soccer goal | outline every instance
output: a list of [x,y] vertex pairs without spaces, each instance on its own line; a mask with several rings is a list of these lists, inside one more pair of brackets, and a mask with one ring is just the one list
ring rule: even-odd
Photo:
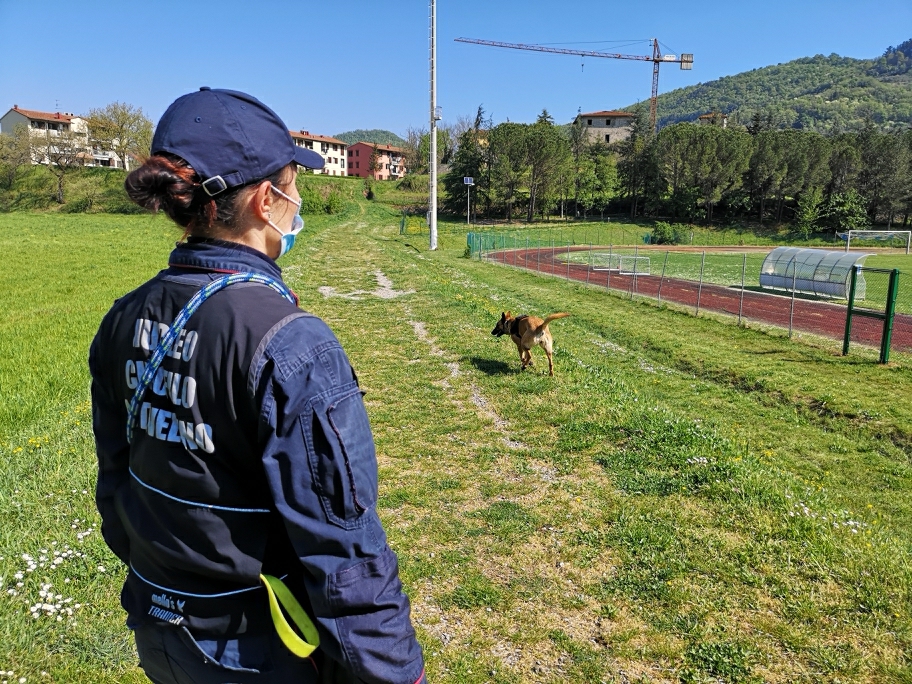
[[615,271],[619,270],[619,262],[621,255],[616,253],[608,252],[593,252],[591,256],[591,267],[593,271]]
[[650,258],[646,256],[619,255],[619,261],[618,270],[621,275],[650,275]]
[[850,230],[843,233],[837,233],[837,236],[846,241],[846,252],[849,251],[852,239],[865,241],[872,240],[883,242],[888,240],[892,243],[895,238],[901,239],[905,244],[906,254],[910,254],[910,243],[912,243],[912,231],[855,230]]

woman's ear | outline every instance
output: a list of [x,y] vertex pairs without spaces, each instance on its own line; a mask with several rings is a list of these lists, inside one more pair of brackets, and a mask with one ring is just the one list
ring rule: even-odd
[[253,217],[265,224],[272,219],[272,206],[274,199],[270,181],[264,181],[255,186],[248,200],[248,208],[251,212]]

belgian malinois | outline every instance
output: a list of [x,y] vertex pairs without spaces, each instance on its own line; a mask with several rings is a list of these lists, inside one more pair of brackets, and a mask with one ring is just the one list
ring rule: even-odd
[[544,320],[535,316],[522,315],[515,317],[508,311],[502,313],[501,318],[491,333],[494,336],[500,337],[508,333],[518,349],[521,362],[521,371],[533,364],[531,350],[536,345],[543,347],[547,356],[549,367],[549,376],[553,376],[553,340],[548,328],[549,323],[553,320],[569,316],[569,313],[556,313],[548,315]]

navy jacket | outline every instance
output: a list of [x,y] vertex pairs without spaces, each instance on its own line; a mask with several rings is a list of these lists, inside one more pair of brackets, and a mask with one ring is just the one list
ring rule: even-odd
[[99,466],[96,499],[106,543],[130,569],[121,598],[131,620],[185,628],[203,637],[230,638],[272,629],[266,596],[258,581],[260,572],[283,578],[313,618],[321,637],[320,657],[355,681],[412,684],[423,680],[423,658],[409,618],[409,604],[399,581],[397,563],[376,512],[377,470],[373,441],[356,377],[337,339],[321,320],[298,309],[269,288],[253,283],[234,284],[209,298],[190,319],[145,394],[131,444],[126,438],[127,404],[158,339],[195,291],[226,272],[255,272],[281,279],[279,266],[264,254],[236,243],[193,239],[172,251],[168,269],[116,302],[103,321],[90,350],[94,428]]

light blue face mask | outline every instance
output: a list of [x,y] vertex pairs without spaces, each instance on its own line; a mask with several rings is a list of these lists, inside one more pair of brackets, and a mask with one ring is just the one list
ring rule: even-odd
[[296,206],[296,210],[291,229],[289,233],[283,233],[281,229],[270,220],[267,223],[281,234],[281,249],[277,258],[282,256],[292,249],[295,243],[297,234],[304,228],[304,222],[299,213],[301,206],[301,200],[295,201],[293,198],[277,189],[272,185],[272,190]]

